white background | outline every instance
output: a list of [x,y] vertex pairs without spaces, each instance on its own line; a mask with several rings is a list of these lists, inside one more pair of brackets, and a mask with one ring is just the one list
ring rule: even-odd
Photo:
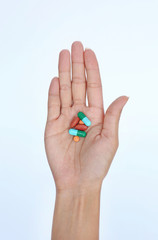
[[158,144],[158,94],[158,4],[158,0],[137,0],[129,1],[125,0],[87,1],[59,1],[51,0],[41,1],[37,0],[17,1],[6,0],[1,2],[0,11],[0,120],[0,239],[29,240],[43,240],[50,239],[53,212],[55,197],[55,191],[54,182],[45,155],[43,136],[47,110],[47,95],[50,79],[58,74],[58,54],[60,50],[66,48],[70,50],[72,42],[77,40],[82,41],[83,45],[94,50],[98,58],[103,85],[105,109],[117,97],[125,94],[130,98],[122,113],[120,124],[120,146],[107,177],[104,181],[101,200],[100,240],[158,240],[158,156],[157,152]]

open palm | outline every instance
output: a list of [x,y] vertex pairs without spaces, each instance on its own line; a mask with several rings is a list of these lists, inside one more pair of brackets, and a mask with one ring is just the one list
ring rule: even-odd
[[[62,50],[59,55],[59,77],[56,77],[52,80],[49,91],[48,106],[48,116],[45,131],[45,144],[48,161],[54,177],[57,189],[63,189],[84,188],[87,186],[94,186],[101,183],[107,173],[118,146],[118,127],[120,115],[123,108],[129,97],[123,96],[118,98],[111,104],[105,114],[103,107],[102,87],[98,63],[94,52],[89,49],[84,50],[81,42],[75,42],[72,45],[70,62],[70,52],[67,50]],[[69,135],[68,131],[72,120],[80,110],[82,112],[90,119],[92,124],[87,130],[87,135],[85,138],[81,138],[77,143],[73,141],[73,136]],[[88,100],[88,106],[86,106],[86,93]],[[72,69],[72,78],[71,75],[71,67]]]

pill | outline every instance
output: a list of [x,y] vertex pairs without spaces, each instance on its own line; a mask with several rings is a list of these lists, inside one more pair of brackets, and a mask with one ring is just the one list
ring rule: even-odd
[[91,125],[91,121],[87,118],[83,112],[78,112],[78,117],[83,121],[86,126],[90,126]]
[[82,125],[78,124],[75,126],[75,129],[85,131],[88,127],[86,125]]
[[80,119],[78,118],[80,117],[77,117],[73,118],[73,119],[70,125],[71,128],[75,127],[78,123]]
[[77,142],[80,140],[79,136],[74,136],[73,139],[76,143]]
[[69,134],[74,136],[85,137],[86,136],[86,132],[84,131],[79,130],[71,128],[70,130],[69,128]]
[[81,120],[79,120],[79,124],[83,125],[85,123]]

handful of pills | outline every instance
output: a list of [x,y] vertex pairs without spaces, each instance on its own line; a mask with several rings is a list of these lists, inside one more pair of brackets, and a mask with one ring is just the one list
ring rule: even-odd
[[83,112],[78,112],[78,116],[73,119],[70,125],[69,134],[74,136],[74,138],[73,138],[75,142],[77,142],[81,139],[78,137],[86,137],[86,132],[84,131],[88,129],[87,128],[91,125],[91,122],[86,116]]

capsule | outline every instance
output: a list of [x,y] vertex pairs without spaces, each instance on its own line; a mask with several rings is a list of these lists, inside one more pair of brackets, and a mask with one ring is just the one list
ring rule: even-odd
[[86,132],[84,131],[74,129],[70,128],[72,129],[69,129],[69,134],[74,136],[85,137],[86,137]]
[[75,129],[83,131],[87,130],[88,127],[84,124],[84,125],[77,124],[75,127]]
[[80,112],[78,112],[78,117],[83,121],[86,126],[90,126],[91,125],[91,121],[86,117],[84,113]]
[[71,128],[75,127],[78,123],[80,119],[78,118],[80,117],[77,117],[73,118],[73,119],[70,125]]

